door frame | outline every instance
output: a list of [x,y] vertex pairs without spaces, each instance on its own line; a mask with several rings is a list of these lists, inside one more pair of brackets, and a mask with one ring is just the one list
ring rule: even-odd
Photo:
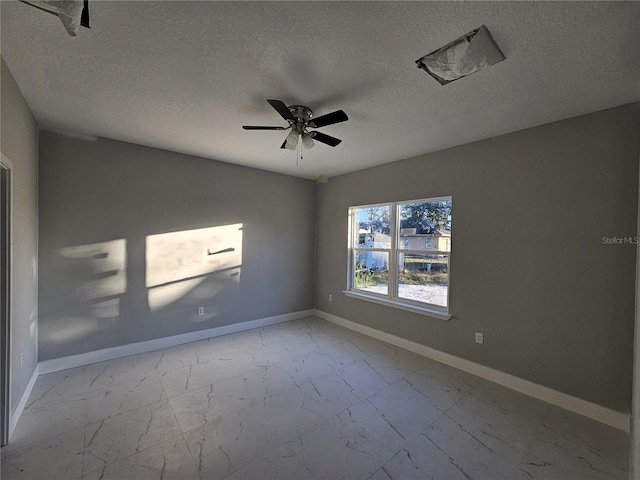
[[0,208],[6,208],[5,215],[0,210],[0,221],[6,229],[2,228],[0,235],[6,235],[4,246],[0,240],[0,386],[0,397],[1,402],[0,415],[0,445],[4,445],[9,442],[11,415],[11,398],[10,394],[11,386],[11,370],[10,366],[11,350],[12,301],[11,283],[13,267],[12,258],[13,230],[12,226],[13,202],[12,182],[13,164],[3,153],[0,158]]

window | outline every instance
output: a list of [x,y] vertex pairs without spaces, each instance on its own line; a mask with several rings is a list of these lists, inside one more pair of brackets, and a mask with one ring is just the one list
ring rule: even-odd
[[349,284],[346,294],[399,307],[442,318],[449,319],[449,269],[451,250],[451,197],[436,198],[353,207],[349,208],[350,229],[349,248]]

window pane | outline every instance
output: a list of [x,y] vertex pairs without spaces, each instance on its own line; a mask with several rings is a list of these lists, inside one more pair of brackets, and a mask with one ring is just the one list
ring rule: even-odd
[[355,257],[354,279],[353,284],[357,289],[380,294],[388,295],[388,269],[389,253],[376,251],[357,250]]
[[447,306],[448,274],[448,255],[403,254],[399,253],[399,270],[398,297],[445,307]]
[[391,248],[391,205],[378,206],[361,208],[354,208],[353,210],[356,217],[357,231],[358,238],[356,244],[361,247],[378,248]]
[[433,250],[450,252],[451,248],[451,200],[439,200],[435,201],[400,204],[400,225],[398,245],[399,250]]

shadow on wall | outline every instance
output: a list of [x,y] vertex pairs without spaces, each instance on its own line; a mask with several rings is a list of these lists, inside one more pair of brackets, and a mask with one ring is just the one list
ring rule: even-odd
[[[87,245],[71,246],[57,250],[56,263],[68,282],[70,290],[65,297],[73,300],[64,311],[64,318],[50,319],[57,327],[47,329],[41,340],[51,345],[76,342],[116,327],[122,317],[151,319],[160,321],[178,312],[193,311],[192,315],[183,320],[193,323],[202,323],[230,310],[238,302],[242,264],[243,223],[148,235],[142,243],[118,239]],[[200,313],[197,307],[205,304],[209,306]],[[81,321],[69,322],[70,317],[75,317]]]

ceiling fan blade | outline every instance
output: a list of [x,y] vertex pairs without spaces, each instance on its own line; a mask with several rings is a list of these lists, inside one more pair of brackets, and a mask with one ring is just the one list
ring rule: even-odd
[[326,144],[332,147],[339,145],[343,141],[339,139],[325,134],[315,131],[309,134],[313,139]]
[[284,102],[277,100],[269,99],[271,100],[267,100],[270,105],[286,120],[295,122],[296,120],[291,112]]
[[343,122],[348,120],[347,114],[343,110],[339,110],[313,119],[309,123],[309,127],[317,128],[337,123]]
[[286,130],[287,128],[288,127],[276,126],[243,126],[242,128],[246,130]]

